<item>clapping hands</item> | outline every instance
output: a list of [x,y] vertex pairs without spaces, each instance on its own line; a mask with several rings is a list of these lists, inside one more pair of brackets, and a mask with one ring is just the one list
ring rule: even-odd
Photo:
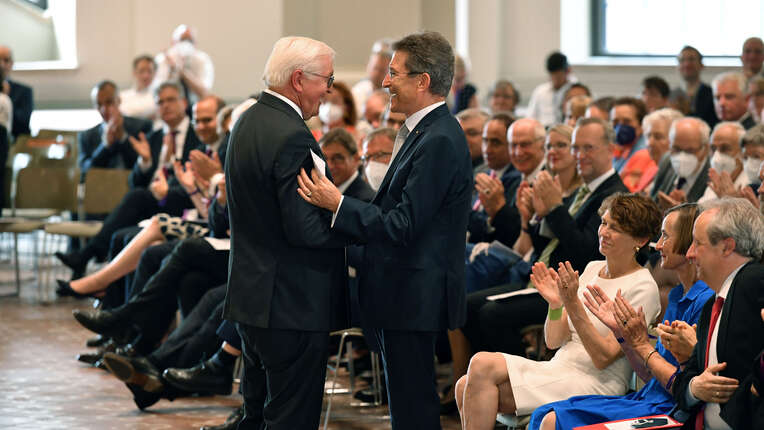
[[577,293],[578,289],[578,271],[573,270],[569,262],[560,263],[557,271],[546,267],[545,263],[537,262],[532,269],[531,280],[542,296],[549,304],[551,308],[556,309],[573,302],[578,299]]

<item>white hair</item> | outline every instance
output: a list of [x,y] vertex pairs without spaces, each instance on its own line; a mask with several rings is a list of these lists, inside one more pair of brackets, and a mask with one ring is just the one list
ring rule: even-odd
[[268,88],[281,88],[287,85],[293,72],[298,70],[311,73],[320,73],[319,64],[320,57],[329,57],[333,62],[335,55],[335,51],[323,42],[304,37],[288,36],[280,39],[275,43],[271,54],[266,62],[263,79]]
[[740,90],[741,94],[746,94],[747,90],[747,78],[742,73],[738,72],[727,72],[716,75],[713,80],[712,85],[713,93],[716,94],[718,85],[723,82],[732,81],[736,82]]
[[699,135],[701,142],[701,147],[707,147],[709,143],[710,133],[710,128],[706,122],[698,118],[694,117],[687,117],[676,120],[671,124],[669,132],[669,141],[673,144],[675,139],[676,131],[676,125],[681,122],[685,121],[689,121],[695,123],[698,129]]
[[670,125],[675,121],[684,117],[684,115],[679,111],[675,109],[671,108],[662,108],[655,111],[647,115],[643,118],[642,125],[643,130],[647,133],[647,130],[650,130],[656,121],[666,121]]
[[713,132],[711,134],[711,139],[713,142],[713,137],[717,132],[719,130],[724,127],[732,127],[735,131],[737,135],[736,141],[739,147],[742,147],[742,140],[745,135],[746,131],[744,127],[738,122],[732,121],[721,121],[713,128]]
[[735,242],[735,252],[742,256],[752,258],[755,262],[760,259],[764,250],[764,237],[761,233],[764,229],[764,218],[749,201],[743,198],[735,198],[725,197],[704,202],[700,206],[702,212],[715,210],[708,225],[706,233],[711,244],[715,246],[721,239],[732,238]]
[[534,140],[540,140],[545,139],[546,135],[546,131],[544,127],[541,123],[536,120],[532,118],[521,118],[511,124],[507,131],[507,138],[509,143],[512,144],[512,136],[515,125],[526,123],[530,123],[533,127],[533,134]]
[[248,98],[233,109],[231,114],[230,121],[229,129],[232,131],[235,124],[241,115],[248,109],[252,106],[257,103],[257,100],[253,98]]

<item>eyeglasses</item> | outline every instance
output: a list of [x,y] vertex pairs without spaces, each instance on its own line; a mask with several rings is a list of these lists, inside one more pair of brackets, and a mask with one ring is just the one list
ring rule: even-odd
[[328,76],[322,75],[318,73],[307,71],[303,71],[303,73],[305,73],[320,77],[326,79],[327,79],[327,88],[331,88],[333,84],[335,78],[333,74]]
[[361,162],[366,163],[369,161],[378,161],[384,158],[388,157],[392,155],[392,152],[376,152],[378,153],[370,154],[361,157]]
[[415,71],[402,73],[396,72],[392,70],[388,70],[388,75],[390,76],[391,80],[395,78],[397,76],[402,76],[417,75],[425,73],[423,72],[417,72]]
[[584,154],[589,154],[602,147],[603,146],[598,146],[587,144],[583,144],[585,145],[572,145],[571,147],[571,151],[574,155],[579,153]]
[[546,143],[544,147],[546,151],[557,150],[566,150],[571,146],[567,143],[563,142],[557,142],[555,143]]

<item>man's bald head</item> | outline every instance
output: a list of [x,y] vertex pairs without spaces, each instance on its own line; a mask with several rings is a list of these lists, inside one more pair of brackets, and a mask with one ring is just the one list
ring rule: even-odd
[[12,51],[8,46],[4,45],[0,45],[0,81],[7,79],[11,71],[13,66],[13,62]]

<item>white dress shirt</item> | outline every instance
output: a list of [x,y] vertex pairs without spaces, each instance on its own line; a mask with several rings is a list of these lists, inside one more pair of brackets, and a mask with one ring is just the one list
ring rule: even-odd
[[[184,146],[188,130],[190,123],[190,119],[186,115],[174,130],[178,132],[175,137],[175,153],[173,157],[174,159],[181,160],[183,155]],[[145,172],[150,168],[152,163],[151,160],[145,160],[139,156],[138,161],[140,169]],[[158,162],[167,158],[166,155],[167,148],[163,143],[160,153]],[[165,136],[169,135],[173,131],[167,124],[163,124],[162,129]]]
[[263,91],[278,98],[286,103],[290,106],[297,112],[301,119],[302,117],[303,119],[303,115],[301,110],[299,106],[294,102],[288,98],[274,91],[269,89],[266,89]]
[[134,87],[120,91],[120,103],[119,110],[123,115],[146,119],[153,121],[157,116],[158,108],[154,99],[152,89],[148,87],[142,90],[138,90]]
[[572,83],[578,80],[570,74],[566,83],[556,90],[554,88],[551,82],[545,82],[536,87],[532,93],[528,107],[528,116],[538,120],[543,126],[550,126],[562,122],[562,103],[565,93]]
[[[704,411],[705,429],[710,430],[731,430],[731,428],[720,416],[721,407],[719,403],[706,403]],[[724,315],[724,308],[722,307],[713,331],[708,349],[708,354],[707,361],[709,367],[718,363],[717,348],[718,331],[721,324],[720,323]],[[741,269],[747,262],[737,267],[724,281],[720,290],[714,298],[722,297],[726,300],[733,281],[735,277]],[[687,390],[688,397],[691,399],[691,404],[695,404],[700,401],[693,396],[690,388],[692,384],[690,383]]]
[[[404,125],[408,128],[409,132],[412,132],[421,120],[428,114],[440,106],[445,104],[445,101],[441,101],[430,105],[418,111],[407,118]],[[342,203],[344,199],[344,196],[341,196],[336,212],[334,212],[331,223],[331,227],[333,227],[337,215],[341,207]],[[391,157],[390,166],[394,160]],[[402,146],[399,151],[403,150]]]

